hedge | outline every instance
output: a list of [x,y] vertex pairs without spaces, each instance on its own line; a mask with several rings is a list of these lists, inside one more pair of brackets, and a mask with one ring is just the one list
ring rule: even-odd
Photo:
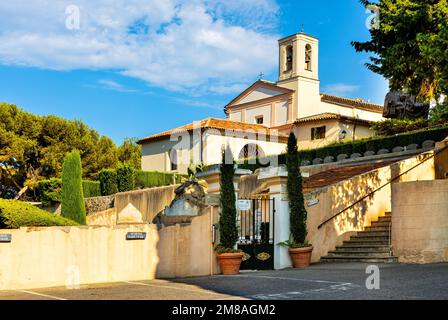
[[[61,196],[62,180],[59,178],[51,178],[51,179],[39,181],[37,187],[36,192],[37,198],[41,201],[43,206],[48,206],[57,203],[61,203]],[[99,181],[82,180],[84,197],[96,197],[101,196],[101,192],[100,185]]]
[[134,169],[131,165],[127,164],[120,164],[117,169],[116,171],[117,177],[117,183],[118,191],[120,192],[124,192],[134,190],[135,183],[134,180]]
[[101,196],[101,193],[100,182],[98,181],[83,180],[82,185],[83,183],[83,187],[84,197],[87,198],[93,197],[97,197]]
[[170,173],[154,171],[147,171],[137,170],[135,173],[135,188],[149,188],[161,186],[165,186],[173,184],[173,176],[175,176],[175,182],[180,183],[182,178],[187,177],[186,175]]
[[117,177],[116,170],[112,169],[104,169],[99,172],[99,176],[101,192],[102,196],[106,196],[115,194],[118,192]]
[[[341,154],[345,154],[349,156],[354,153],[358,153],[362,154],[368,151],[372,151],[377,152],[382,149],[387,149],[390,151],[395,147],[400,146],[404,147],[413,144],[421,145],[425,140],[441,141],[448,136],[448,126],[440,128],[435,128],[413,132],[409,132],[385,137],[376,137],[358,140],[346,143],[337,143],[316,149],[310,149],[299,151],[299,155],[300,161],[312,161],[317,158],[323,159],[328,156],[332,156],[335,158]],[[247,159],[245,161],[238,163],[238,168],[247,169],[254,171],[264,165],[256,164],[249,164]],[[278,164],[285,164],[286,162],[285,154],[278,155]],[[267,158],[263,158],[261,163],[266,163]]]
[[13,229],[28,226],[75,226],[79,224],[69,219],[47,212],[27,203],[15,200],[0,199],[0,229]]

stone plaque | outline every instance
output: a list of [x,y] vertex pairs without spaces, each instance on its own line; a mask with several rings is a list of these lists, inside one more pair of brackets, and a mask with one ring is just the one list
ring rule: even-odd
[[146,232],[128,232],[126,235],[126,240],[145,240],[146,238]]
[[0,243],[10,243],[12,240],[12,235],[10,234],[0,234]]

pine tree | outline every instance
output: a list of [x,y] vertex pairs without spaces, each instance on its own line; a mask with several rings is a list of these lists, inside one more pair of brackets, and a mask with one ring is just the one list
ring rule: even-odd
[[290,229],[294,244],[295,245],[304,244],[306,240],[307,230],[306,224],[307,214],[304,204],[304,200],[302,186],[302,177],[300,171],[298,151],[297,144],[297,140],[293,132],[291,133],[288,140],[286,159],[286,163],[288,175],[287,184],[287,188],[290,212]]
[[[222,152],[222,163],[220,167],[221,174],[220,189],[220,204],[221,210],[219,223],[220,241],[221,246],[227,249],[233,249],[238,238],[238,231],[236,223],[236,199],[234,185],[234,163],[232,153],[228,147],[226,150]],[[227,155],[227,162],[226,159],[226,153]]]
[[62,193],[61,197],[62,199],[61,214],[62,216],[82,224],[86,224],[86,211],[84,203],[84,198],[82,184],[82,170],[80,154],[78,150],[74,150],[66,155],[63,163],[62,174]]

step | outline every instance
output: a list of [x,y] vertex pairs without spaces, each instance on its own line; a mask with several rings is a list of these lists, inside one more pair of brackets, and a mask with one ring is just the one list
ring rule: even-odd
[[365,251],[361,251],[342,250],[338,250],[334,251],[329,251],[327,257],[337,257],[341,256],[360,257],[381,258],[390,257],[390,251],[383,252]]
[[365,231],[376,231],[389,232],[389,226],[383,226],[371,225],[373,226],[365,227]]
[[382,216],[384,217],[379,217],[378,220],[378,222],[391,222],[392,220],[391,221],[391,216]]
[[385,231],[364,231],[358,232],[356,236],[352,236],[355,237],[389,237],[389,230]]
[[389,227],[391,224],[391,222],[384,222],[374,221],[376,222],[372,222],[371,225],[373,227],[384,227],[389,228]]
[[366,238],[364,239],[353,239],[346,241],[343,242],[343,245],[364,245],[369,246],[380,245],[389,246],[390,243],[388,238],[384,240],[372,238]]
[[390,247],[387,245],[362,245],[344,244],[346,245],[336,247],[336,251],[352,251],[371,252],[390,252]]
[[340,256],[330,257],[326,256],[326,257],[321,258],[321,262],[354,262],[375,263],[397,263],[399,258],[395,257],[391,257],[375,258],[363,256]]

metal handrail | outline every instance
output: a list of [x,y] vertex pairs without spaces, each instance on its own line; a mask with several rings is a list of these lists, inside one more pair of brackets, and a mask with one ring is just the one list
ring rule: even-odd
[[372,195],[378,191],[391,184],[396,180],[413,170],[430,159],[434,158],[436,154],[437,154],[446,149],[447,148],[446,146],[436,151],[429,157],[420,162],[416,165],[395,177],[391,179],[386,183],[376,189],[365,196],[364,196],[349,206],[342,210],[337,213],[323,222],[318,226],[318,229],[321,229],[324,225],[340,215],[346,211],[352,208]]

